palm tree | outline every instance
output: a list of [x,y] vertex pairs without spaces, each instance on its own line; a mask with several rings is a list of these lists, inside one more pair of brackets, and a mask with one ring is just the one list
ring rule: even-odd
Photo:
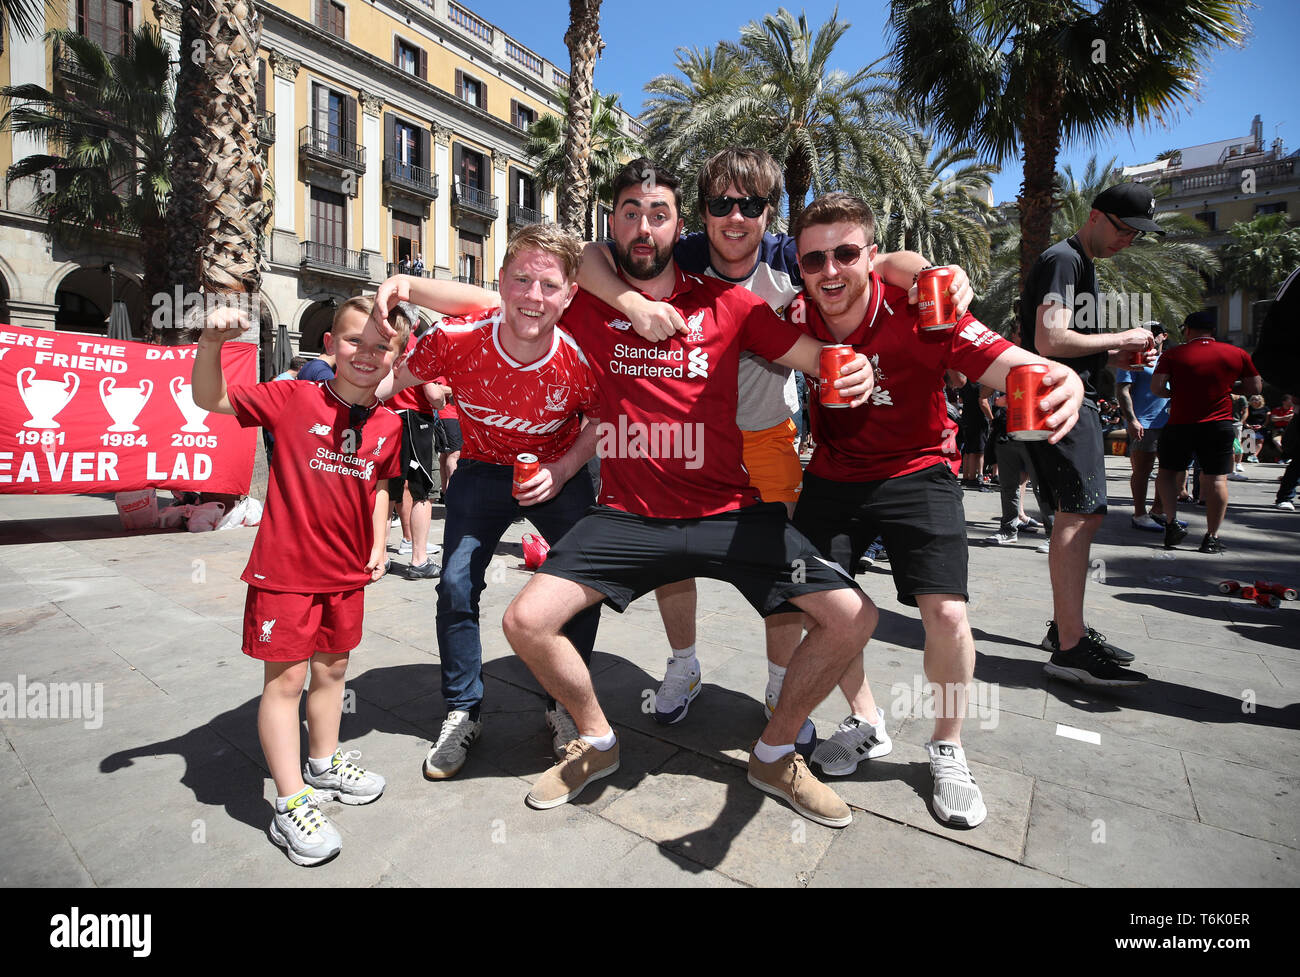
[[[597,95],[593,103],[588,170],[588,197],[580,202],[585,216],[584,227],[578,233],[585,233],[585,241],[593,238],[592,209],[595,201],[609,202],[613,180],[625,161],[643,155],[644,150],[639,141],[622,130],[618,107],[619,95],[615,93],[604,96]],[[568,93],[560,91],[557,96],[566,112],[564,116],[547,114],[530,126],[523,151],[535,162],[535,176],[541,186],[553,191],[563,186],[568,177],[568,160],[566,149]]]
[[[1154,219],[1166,232],[1164,238],[1147,234],[1113,257],[1095,263],[1099,295],[1150,296],[1149,315],[1174,332],[1185,316],[1202,307],[1204,281],[1221,268],[1214,251],[1196,241],[1204,226],[1185,214],[1157,211]],[[999,209],[1004,220],[993,228],[990,284],[972,308],[978,319],[1005,335],[1015,326],[1017,299],[1020,294],[1019,257],[1021,250],[1021,226],[1014,204]],[[1094,155],[1079,180],[1068,166],[1056,177],[1051,235],[1054,239],[1066,239],[1087,221],[1093,199],[1111,184],[1116,160],[1099,167]],[[1144,319],[1147,308],[1145,298],[1139,304]]]
[[582,208],[590,199],[588,158],[591,150],[591,123],[594,65],[604,45],[599,33],[599,16],[601,0],[570,0],[570,23],[564,39],[571,58],[565,139],[566,176],[559,201],[559,223],[565,230],[581,235],[585,225]]
[[125,54],[109,55],[92,41],[70,30],[54,30],[48,36],[70,56],[72,83],[57,85],[53,92],[34,84],[4,87],[0,95],[9,108],[0,119],[0,129],[44,137],[50,152],[28,156],[12,164],[6,176],[7,185],[28,178],[36,180],[35,210],[45,216],[49,237],[73,248],[88,234],[103,231],[139,236],[146,295],[165,292],[167,257],[165,211],[171,187],[169,134],[172,116],[172,97],[169,70],[171,51],[156,27],[145,24],[135,31]]
[[260,40],[261,19],[250,0],[192,0],[182,11],[182,46],[188,52],[199,51],[203,58],[183,57],[177,84],[177,127],[173,135],[174,180],[172,278],[188,291],[255,294],[261,286],[260,256],[262,235],[271,211],[265,195],[266,163],[256,137],[256,55]]
[[1194,98],[1206,53],[1224,44],[1239,44],[1247,37],[1249,0],[1107,0],[1095,5],[1071,0],[1043,0],[997,3],[975,0],[890,0],[890,29],[900,97],[946,138],[969,141],[983,157],[999,165],[1015,154],[1023,158],[1024,178],[1018,203],[1021,225],[1020,281],[1022,285],[1032,263],[1051,243],[1053,188],[1058,152],[1064,140],[1095,140],[1116,128],[1164,121]]
[[659,163],[680,174],[697,171],[700,164],[712,151],[715,143],[721,148],[722,143],[714,139],[705,147],[675,138],[692,120],[699,106],[739,90],[744,82],[744,65],[733,46],[722,44],[714,47],[676,49],[676,74],[662,74],[651,80],[644,88],[649,94],[644,103],[641,120],[645,125],[644,139]]
[[[988,225],[993,211],[987,200],[997,167],[976,162],[974,149],[946,146],[936,149],[928,136],[918,135],[913,138],[911,158],[914,174],[909,182],[914,192],[900,199],[896,194],[886,194],[880,202],[876,231],[877,242],[884,251],[912,250],[946,263],[957,263],[967,270],[974,288],[981,290],[987,284],[990,244]],[[870,200],[870,188],[862,187],[860,195]]]
[[784,9],[742,27],[739,42],[723,42],[710,58],[699,58],[678,49],[678,66],[716,68],[727,84],[705,85],[713,76],[687,74],[685,81],[662,75],[645,86],[651,97],[643,117],[654,153],[665,161],[695,161],[730,144],[764,147],[783,168],[791,222],[803,208],[809,189],[818,194],[867,182],[878,194],[907,186],[910,132],[896,106],[895,95],[889,76],[876,70],[874,63],[851,73],[828,67],[836,45],[851,25],[834,15],[814,32],[804,15],[796,17]]
[[1285,213],[1261,214],[1250,221],[1236,223],[1227,231],[1232,239],[1220,251],[1224,267],[1224,283],[1230,290],[1251,292],[1263,297],[1271,297],[1285,278],[1300,265],[1300,227],[1291,226]]
[[6,23],[10,24],[21,37],[29,40],[41,34],[45,25],[44,9],[47,5],[53,7],[54,3],[44,0],[0,0],[0,36]]

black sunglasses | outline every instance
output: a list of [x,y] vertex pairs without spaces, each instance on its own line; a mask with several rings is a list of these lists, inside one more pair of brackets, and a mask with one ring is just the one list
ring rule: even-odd
[[828,255],[832,255],[839,266],[851,266],[857,262],[864,248],[855,244],[842,244],[833,249],[821,251],[811,251],[799,256],[799,265],[805,274],[815,274],[821,272],[825,267]]
[[1126,224],[1118,223],[1110,214],[1103,212],[1103,214],[1111,224],[1121,235],[1128,236],[1132,236],[1135,241],[1142,238],[1145,232],[1131,227]]
[[739,205],[741,214],[747,218],[756,218],[760,216],[767,205],[767,199],[759,196],[749,196],[738,198],[730,197],[725,195],[712,198],[707,201],[707,209],[712,216],[720,218],[728,216],[732,211],[734,205]]

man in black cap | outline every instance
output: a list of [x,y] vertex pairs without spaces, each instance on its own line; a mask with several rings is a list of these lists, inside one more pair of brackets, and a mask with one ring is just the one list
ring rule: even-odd
[[1128,310],[1128,301],[1099,302],[1094,260],[1114,256],[1145,233],[1165,233],[1153,219],[1155,203],[1148,187],[1130,182],[1111,187],[1097,197],[1084,225],[1072,236],[1045,251],[1031,268],[1020,304],[1022,344],[1029,350],[1071,366],[1084,382],[1085,399],[1075,428],[1055,445],[1042,441],[1026,442],[1035,477],[1056,512],[1048,557],[1055,615],[1042,644],[1054,653],[1044,669],[1049,675],[1089,686],[1132,686],[1147,680],[1144,674],[1122,667],[1133,661],[1133,654],[1110,645],[1082,619],[1091,544],[1107,509],[1103,435],[1097,404],[1097,380],[1112,358],[1116,367],[1132,361],[1133,353],[1152,349],[1153,336],[1146,328],[1108,329],[1117,324],[1104,322],[1103,309]]
[[1233,446],[1232,393],[1252,395],[1262,391],[1262,381],[1248,353],[1238,347],[1216,341],[1216,322],[1204,309],[1188,316],[1183,323],[1185,342],[1161,355],[1150,384],[1153,395],[1172,397],[1169,420],[1160,438],[1158,452],[1160,467],[1157,477],[1157,491],[1167,516],[1165,527],[1165,549],[1173,549],[1188,533],[1175,520],[1178,489],[1194,454],[1201,467],[1202,496],[1206,504],[1207,531],[1198,550],[1204,553],[1220,553],[1224,549],[1217,536],[1228,505],[1227,475],[1233,471]]

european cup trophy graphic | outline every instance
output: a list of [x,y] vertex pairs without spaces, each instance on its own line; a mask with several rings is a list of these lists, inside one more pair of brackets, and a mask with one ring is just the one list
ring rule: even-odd
[[152,381],[144,378],[138,387],[116,387],[114,378],[106,377],[101,380],[99,388],[102,403],[114,422],[107,430],[111,432],[132,432],[140,430],[134,422],[147,402],[154,388]]
[[209,431],[208,427],[203,423],[209,412],[199,407],[194,403],[191,393],[192,387],[180,377],[173,377],[170,383],[170,390],[176,405],[186,419],[186,424],[179,430],[190,433],[205,433]]
[[63,380],[49,379],[35,379],[35,370],[29,367],[18,371],[16,378],[19,393],[31,417],[23,426],[27,428],[44,429],[57,429],[61,426],[54,419],[73,398],[79,388],[79,379],[76,373],[66,372]]

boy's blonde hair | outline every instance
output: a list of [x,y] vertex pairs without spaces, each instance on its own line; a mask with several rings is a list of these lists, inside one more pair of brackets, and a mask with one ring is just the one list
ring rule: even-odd
[[[352,310],[358,311],[368,318],[373,314],[375,295],[365,295],[351,297],[341,304],[335,312],[332,322],[331,331],[336,328],[345,312]],[[405,350],[413,325],[399,305],[394,305],[388,315],[388,323],[397,333],[398,344],[395,348],[399,354]]]
[[526,251],[536,251],[557,258],[563,266],[566,280],[570,282],[576,280],[581,260],[582,244],[576,236],[561,229],[558,225],[546,223],[535,223],[520,228],[509,237],[502,264],[503,269],[509,266],[515,257]]

